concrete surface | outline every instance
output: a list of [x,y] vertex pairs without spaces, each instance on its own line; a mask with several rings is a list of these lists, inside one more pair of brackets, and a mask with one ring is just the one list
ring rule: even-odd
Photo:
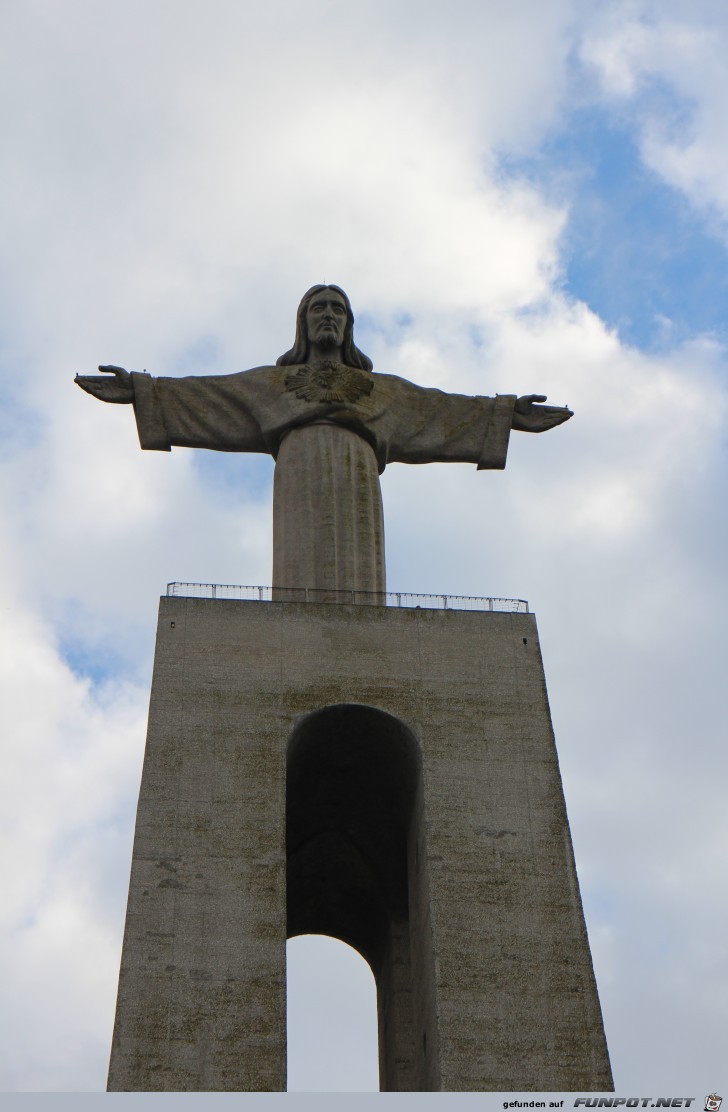
[[285,1089],[285,942],[288,933],[328,932],[353,944],[372,965],[378,990],[382,1090],[449,1091],[605,1091],[613,1087],[576,878],[534,615],[354,606],[163,598],[160,611],[146,753],[141,789],[108,1089],[152,1091],[277,1091]]

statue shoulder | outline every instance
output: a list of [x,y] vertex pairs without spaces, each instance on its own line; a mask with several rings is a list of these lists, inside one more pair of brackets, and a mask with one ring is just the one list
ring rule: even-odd
[[272,365],[263,365],[233,373],[224,377],[235,378],[259,378],[263,379],[275,377],[279,374],[282,368]]
[[385,392],[391,395],[397,395],[415,397],[419,395],[436,395],[445,393],[438,388],[420,385],[404,377],[391,374],[373,373],[375,385],[381,392]]
[[147,372],[130,372],[135,382],[187,383],[191,384],[220,383],[228,382],[232,383],[236,380],[250,380],[270,378],[273,373],[281,369],[274,366],[262,366],[235,372],[227,373],[213,372],[205,374],[189,375],[153,375]]

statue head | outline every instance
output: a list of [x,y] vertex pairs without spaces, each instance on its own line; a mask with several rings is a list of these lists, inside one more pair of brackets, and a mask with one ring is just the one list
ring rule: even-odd
[[335,291],[342,299],[346,308],[346,320],[342,348],[342,360],[345,365],[369,371],[373,368],[372,361],[354,345],[353,332],[354,317],[348,297],[342,289],[335,285],[318,284],[310,288],[304,295],[298,307],[296,323],[296,334],[293,347],[277,359],[277,365],[288,365],[305,364],[308,358],[310,345],[308,332],[307,313],[310,303],[317,294],[326,290]]

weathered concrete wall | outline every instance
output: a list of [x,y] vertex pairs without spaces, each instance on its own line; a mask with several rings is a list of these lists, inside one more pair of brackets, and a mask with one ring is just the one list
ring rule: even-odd
[[420,744],[421,766],[406,832],[407,917],[395,914],[379,970],[380,1030],[389,1029],[383,1087],[455,1090],[609,1090],[611,1077],[574,867],[534,618],[529,615],[168,598],[161,602],[147,748],[140,799],[109,1084],[113,1090],[280,1090],[285,1087],[286,751],[292,734],[311,712],[345,703],[375,708],[397,718]]

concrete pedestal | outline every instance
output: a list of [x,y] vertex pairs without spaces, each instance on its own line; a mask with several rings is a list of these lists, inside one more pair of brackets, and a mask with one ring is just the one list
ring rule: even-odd
[[329,933],[355,946],[372,965],[378,988],[381,1088],[387,1090],[610,1091],[611,1076],[577,883],[533,615],[354,606],[163,598],[160,611],[146,753],[140,796],[108,1089],[149,1091],[284,1090],[286,1069],[285,946],[287,934]]

